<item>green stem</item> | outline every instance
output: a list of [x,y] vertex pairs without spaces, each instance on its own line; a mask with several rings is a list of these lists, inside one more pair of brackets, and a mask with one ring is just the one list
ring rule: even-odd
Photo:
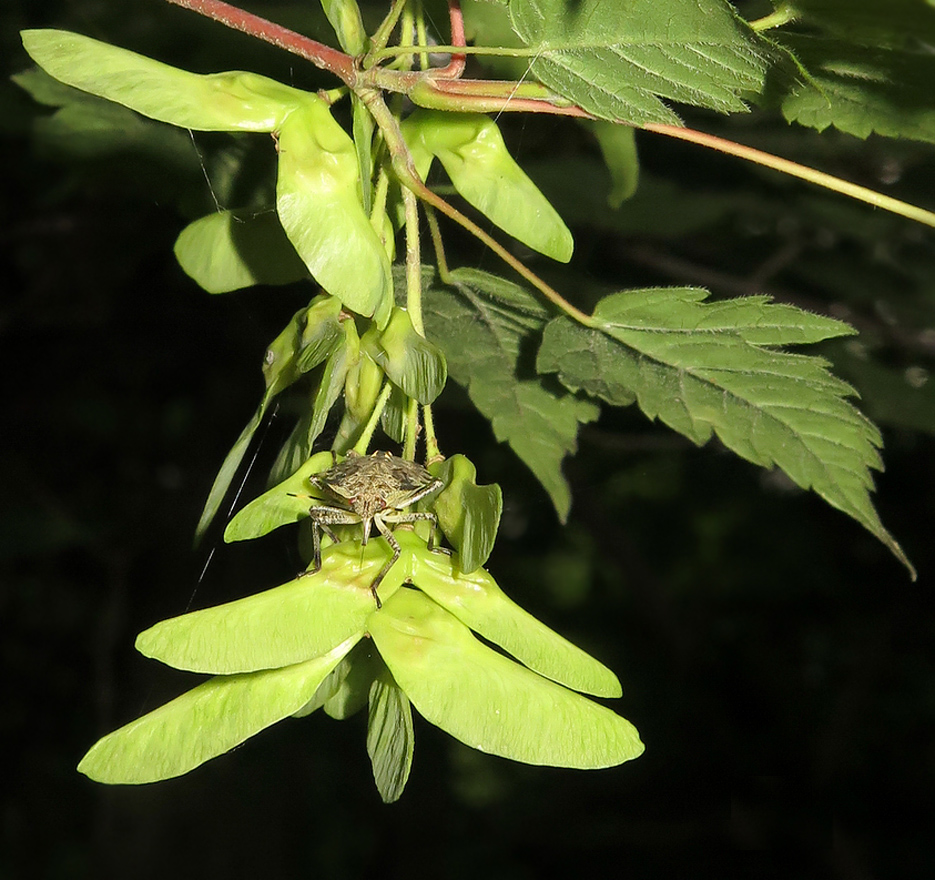
[[796,20],[797,16],[795,11],[788,5],[782,4],[770,14],[756,20],[749,22],[750,28],[757,32],[762,32],[766,30],[783,26]]
[[784,173],[929,226],[935,227],[935,213],[928,211],[812,168],[721,138],[691,129],[663,124],[650,123],[641,126],[646,130],[711,148]]
[[404,187],[403,194],[405,213],[407,253],[406,254],[407,310],[414,329],[420,336],[425,337],[422,313],[421,264],[421,248],[418,209],[416,195],[410,190]]
[[[372,43],[376,51],[380,51],[384,49],[406,5],[406,0],[395,0],[388,14],[373,36]],[[372,49],[368,54],[365,66],[369,66],[374,53]]]
[[387,46],[371,53],[369,57],[376,62],[403,54],[419,52],[423,53],[458,54],[468,54],[481,56],[488,55],[504,57],[535,57],[542,54],[542,50],[528,47],[502,47],[451,45],[429,45],[424,42],[422,35],[419,35],[420,44],[411,46]]
[[[416,0],[415,26],[416,32],[416,38],[420,46],[427,47],[427,33],[425,23],[424,12],[422,0]],[[419,65],[422,70],[430,68],[429,53],[427,48],[419,52]]]
[[443,283],[450,284],[450,275],[443,240],[435,211],[431,207],[427,205],[425,211],[435,252],[436,260],[439,276]]
[[388,193],[389,177],[385,170],[381,168],[377,180],[370,219],[372,225],[382,240],[383,226],[383,217],[386,211],[386,202]]
[[425,405],[423,408],[423,418],[426,435],[426,466],[438,461],[444,460],[444,456],[441,454],[435,429],[433,413],[431,405]]
[[392,386],[390,382],[386,381],[376,402],[370,417],[367,423],[353,447],[354,451],[362,455],[366,454],[368,448],[373,435],[379,422],[391,392]]
[[479,226],[443,199],[430,190],[419,177],[397,122],[378,91],[361,89],[359,93],[362,100],[366,103],[383,135],[391,156],[393,167],[400,182],[422,200],[460,225],[493,251],[502,260],[543,294],[546,298],[567,315],[585,326],[593,326],[593,318],[576,308]]
[[397,173],[405,186],[413,190],[418,197],[460,225],[493,251],[497,256],[534,287],[559,309],[571,318],[585,326],[594,326],[594,319],[574,306],[479,226],[425,186],[413,169],[409,175],[406,169],[397,168]]
[[415,455],[417,439],[419,431],[418,418],[418,402],[414,399],[410,398],[408,404],[406,420],[405,440],[403,450],[403,458],[411,461],[415,461]]

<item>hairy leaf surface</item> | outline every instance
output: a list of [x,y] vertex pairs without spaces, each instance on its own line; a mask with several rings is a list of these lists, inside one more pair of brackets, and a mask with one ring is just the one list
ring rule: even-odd
[[522,288],[499,277],[478,270],[458,269],[451,273],[451,286],[434,285],[424,305],[427,334],[439,343],[445,351],[451,377],[464,386],[476,408],[491,421],[496,439],[508,442],[547,490],[562,522],[567,517],[571,502],[570,491],[561,470],[562,459],[577,448],[577,432],[580,424],[595,419],[599,411],[593,403],[545,386],[530,365],[523,363],[523,353],[533,345],[549,314],[534,297]]
[[925,0],[843,0],[783,0],[783,5],[795,13],[798,19],[812,28],[818,28],[854,43],[870,46],[904,47],[921,42],[935,43],[935,8]]
[[728,4],[719,0],[694,0],[688,3],[671,0],[630,0],[610,3],[603,0],[511,0],[510,11],[515,30],[535,53],[530,62],[530,72],[544,84],[600,118],[639,124],[650,122],[678,124],[678,118],[660,99],[664,98],[726,112],[746,110],[741,95],[761,89],[767,67],[760,42]]
[[563,383],[619,404],[635,397],[647,417],[659,419],[700,445],[715,433],[728,448],[758,465],[780,467],[799,486],[813,490],[835,507],[853,517],[887,545],[896,556],[912,570],[902,550],[881,524],[870,498],[872,487],[871,468],[881,468],[879,431],[847,399],[855,390],[831,374],[822,359],[773,350],[764,346],[829,338],[854,332],[845,324],[787,307],[774,306],[761,298],[704,304],[705,291],[677,288],[627,291],[602,299],[594,313],[594,328],[586,328],[566,318],[555,319],[546,329],[538,360],[540,370],[558,373]]
[[935,142],[935,108],[931,95],[931,85],[935,76],[935,58],[926,46],[909,46],[897,48],[866,46],[835,38],[789,35],[781,39],[782,44],[791,50],[809,73],[808,77],[799,76],[781,102],[781,109],[787,119],[821,131],[832,125],[842,131],[864,139],[873,132],[885,136]]

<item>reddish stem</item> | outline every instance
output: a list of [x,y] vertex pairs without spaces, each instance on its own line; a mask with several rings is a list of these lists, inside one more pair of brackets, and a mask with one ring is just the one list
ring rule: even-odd
[[[455,109],[471,112],[519,112],[544,113],[594,119],[593,115],[559,95],[549,92],[545,87],[541,87],[542,95],[537,97],[519,90],[527,84],[496,80],[465,79],[453,80],[437,80],[433,71],[412,90],[411,99],[417,104],[445,109]],[[438,95],[438,102],[433,100]]]
[[336,49],[219,0],[167,0],[172,4],[191,10],[249,35],[256,37],[303,58],[339,77],[348,87],[353,88],[356,83],[357,73],[353,59],[348,55]]
[[[463,14],[460,5],[460,0],[449,0],[449,10],[451,37],[451,46],[466,46]],[[446,67],[432,71],[434,77],[450,79],[456,79],[462,76],[466,63],[466,54],[452,54],[450,62]]]
[[[492,83],[482,80],[459,80],[467,56],[455,54],[447,68],[426,72],[385,71],[377,67],[363,73],[364,83],[352,57],[334,48],[219,0],[167,0],[172,4],[193,11],[301,57],[336,75],[351,89],[366,84],[407,94],[418,82],[429,92],[439,96],[439,107],[445,109],[468,109],[479,112],[525,111],[591,118],[590,114],[573,105],[558,105],[544,99],[515,96],[502,97],[490,94],[488,88],[503,88],[503,82]],[[452,34],[452,45],[465,46],[464,22],[459,0],[448,0]],[[464,98],[469,106],[452,108],[451,97]],[[428,106],[436,106],[434,101]]]

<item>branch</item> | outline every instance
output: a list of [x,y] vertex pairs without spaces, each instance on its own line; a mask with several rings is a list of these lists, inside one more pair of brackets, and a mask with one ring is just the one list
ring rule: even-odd
[[305,59],[337,76],[349,87],[353,89],[357,80],[357,72],[353,59],[348,55],[334,48],[219,0],[166,0],[172,4],[196,12],[234,29],[267,42]]
[[663,124],[649,123],[642,126],[643,129],[704,146],[767,167],[825,188],[929,226],[935,228],[935,213],[926,210],[834,176],[783,158],[712,135],[691,129]]

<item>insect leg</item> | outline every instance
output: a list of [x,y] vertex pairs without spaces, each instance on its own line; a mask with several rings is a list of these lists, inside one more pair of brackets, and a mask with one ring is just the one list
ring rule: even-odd
[[408,512],[392,511],[384,514],[383,518],[386,522],[399,523],[410,523],[418,521],[427,521],[431,522],[432,526],[427,544],[428,550],[432,552],[442,552],[450,556],[450,552],[443,548],[436,547],[436,539],[438,526],[437,517],[434,512]]
[[324,506],[312,506],[309,511],[309,516],[312,524],[313,558],[312,566],[300,576],[315,574],[321,570],[321,533],[324,532],[334,543],[338,543],[338,538],[330,526],[334,524],[352,524],[359,521],[359,516],[339,508]]
[[382,515],[378,514],[374,516],[373,521],[381,535],[386,539],[393,552],[392,558],[386,563],[377,575],[372,583],[370,588],[378,609],[382,607],[382,603],[377,592],[379,586],[384,578],[399,558],[401,554],[401,549],[399,544],[392,532],[385,524]]

